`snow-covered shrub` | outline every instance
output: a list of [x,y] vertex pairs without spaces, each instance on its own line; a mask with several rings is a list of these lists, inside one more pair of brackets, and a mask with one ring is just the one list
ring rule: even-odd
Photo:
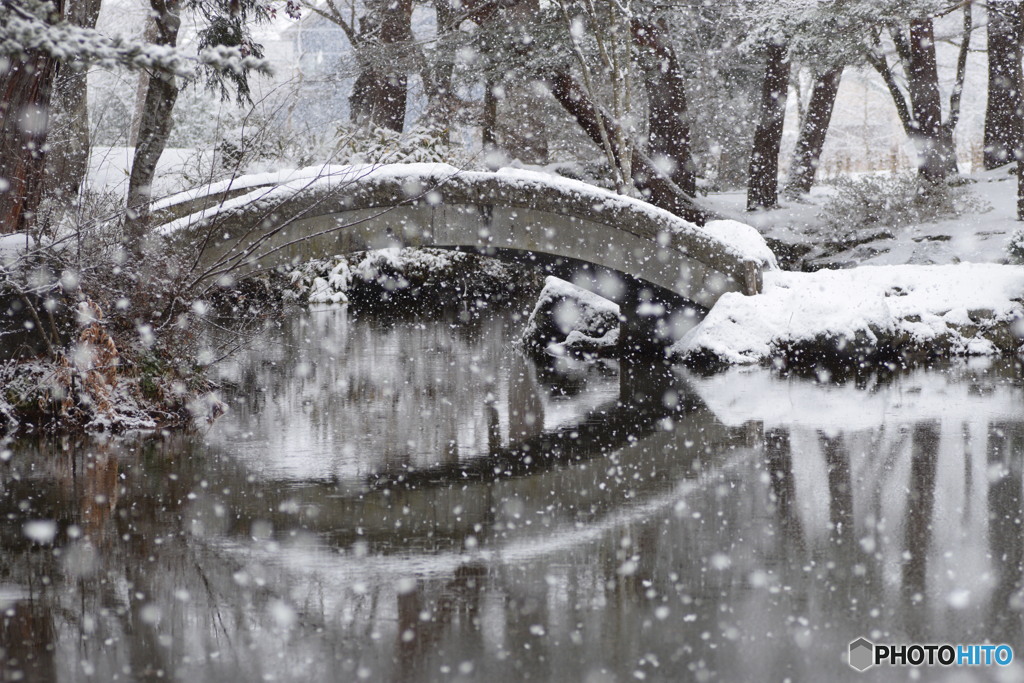
[[[12,418],[20,423],[53,430],[152,428],[161,425],[187,425],[196,417],[211,417],[222,409],[204,368],[245,344],[262,325],[280,296],[281,287],[264,287],[254,278],[236,281],[231,272],[214,286],[198,280],[197,253],[184,244],[151,239],[136,254],[129,254],[124,246],[127,241],[119,214],[107,215],[100,205],[83,204],[81,212],[68,213],[53,241],[41,239],[27,251],[21,235],[0,242],[0,432]],[[220,320],[212,328],[205,320],[215,314]]]
[[1024,264],[1024,229],[1017,229],[1011,236],[1007,247],[1007,251],[1010,257],[1014,262]]
[[277,167],[290,168],[301,168],[321,161],[344,162],[338,159],[336,152],[340,143],[329,130],[293,130],[277,121],[251,116],[243,124],[227,131],[215,146],[220,158],[220,164],[226,171],[234,173],[257,172]]
[[968,183],[931,183],[921,179],[914,172],[886,175],[876,175],[857,178],[840,178],[835,185],[835,194],[823,207],[819,217],[830,227],[842,230],[869,228],[888,228],[897,229],[912,225],[958,216],[968,213],[984,212],[991,208],[985,201],[972,192]]
[[389,307],[429,308],[462,301],[484,304],[538,289],[538,283],[507,263],[473,253],[429,248],[389,248],[310,261],[292,270],[290,274],[292,297],[302,303],[342,303],[350,301],[365,308]]
[[459,146],[449,144],[447,131],[436,128],[415,127],[403,134],[383,128],[369,129],[339,125],[333,130],[329,127],[314,129],[294,130],[276,121],[249,116],[244,123],[228,130],[216,145],[220,165],[225,172],[257,172],[275,168],[300,168],[320,162],[343,164],[354,163],[449,163],[464,166],[466,162]]
[[367,129],[343,125],[338,127],[338,158],[341,163],[451,163],[457,165],[465,165],[460,148],[449,143],[447,128],[416,126],[403,133],[384,128]]

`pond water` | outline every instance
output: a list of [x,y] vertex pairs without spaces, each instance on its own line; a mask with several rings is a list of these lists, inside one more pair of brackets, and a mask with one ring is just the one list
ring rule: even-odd
[[230,413],[200,433],[14,441],[0,455],[0,680],[368,681],[886,680],[897,679],[1023,680],[1024,666],[936,669],[876,668],[860,675],[846,664],[848,642],[1007,643],[1021,650],[1024,627],[1024,383],[1017,363],[986,361],[849,379],[784,377],[766,368],[708,374],[568,361],[537,366],[510,347],[523,321],[509,312],[466,322],[460,313],[394,322],[334,309],[292,312],[221,370]]

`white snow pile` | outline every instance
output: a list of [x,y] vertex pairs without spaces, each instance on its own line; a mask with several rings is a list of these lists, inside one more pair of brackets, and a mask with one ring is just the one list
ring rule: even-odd
[[291,283],[291,294],[297,299],[313,304],[348,303],[348,291],[351,284],[352,275],[348,260],[343,256],[337,256],[333,259],[314,260],[301,265],[292,270],[289,276]]
[[619,306],[606,299],[553,276],[548,276],[519,341],[520,345],[528,351],[553,355],[564,355],[568,353],[601,355],[615,353],[618,348],[621,321]]
[[731,245],[754,260],[763,264],[768,269],[774,269],[778,267],[775,255],[768,246],[764,238],[758,230],[747,224],[734,220],[726,219],[710,221],[705,224],[704,229],[712,234],[718,239]]
[[936,266],[867,266],[843,270],[826,270],[810,273],[771,271],[764,273],[764,293],[753,297],[731,292],[722,297],[701,323],[672,346],[674,357],[742,364],[762,362],[774,357],[798,357],[803,353],[872,356],[888,352],[905,355],[981,355],[1021,352],[1024,335],[1024,267],[990,264],[961,264]]

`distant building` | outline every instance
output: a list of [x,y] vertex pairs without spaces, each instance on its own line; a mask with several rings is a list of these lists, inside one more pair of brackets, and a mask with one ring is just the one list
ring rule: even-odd
[[299,129],[310,126],[336,125],[349,120],[348,101],[355,75],[354,54],[345,32],[336,24],[305,9],[302,20],[290,22],[264,39],[266,55],[277,67],[272,83],[264,86],[266,92],[276,89],[290,93],[287,111],[282,112],[290,127]]

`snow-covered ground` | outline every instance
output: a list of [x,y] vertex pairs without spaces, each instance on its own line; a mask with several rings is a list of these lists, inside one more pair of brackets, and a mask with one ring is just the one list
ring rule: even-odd
[[0,235],[0,267],[13,262],[35,246],[35,241],[28,233],[15,233],[13,234]]
[[[163,153],[158,162],[152,197],[159,198],[208,182],[211,177],[214,161],[214,154],[212,150],[168,148]],[[134,147],[116,147],[94,146],[91,151],[85,189],[95,192],[113,194],[122,199],[126,199]]]
[[812,273],[774,271],[765,273],[764,292],[759,296],[724,295],[705,319],[672,347],[677,356],[705,355],[729,363],[755,363],[807,344],[827,344],[842,352],[846,343],[874,348],[885,346],[897,351],[962,355],[984,355],[1018,350],[1024,337],[1024,267],[993,264],[960,264],[936,266],[867,266],[838,270],[823,270]]
[[1007,265],[1008,243],[1022,224],[1016,220],[1016,177],[1005,167],[968,176],[967,190],[978,207],[959,216],[902,226],[880,222],[863,233],[887,231],[892,236],[870,240],[832,254],[820,246],[837,235],[822,219],[822,210],[836,190],[822,185],[802,201],[783,199],[780,210],[743,213],[744,194],[738,192],[709,196],[709,204],[730,215],[740,215],[768,238],[806,249],[805,265],[834,268],[813,273],[766,272],[764,294],[756,297],[724,296],[701,324],[672,347],[677,356],[705,355],[730,363],[761,362],[804,345],[824,344],[840,347],[847,343],[937,354],[974,355],[1020,351],[1024,332],[1024,267]]
[[[961,262],[988,263],[1005,262],[1010,236],[1024,225],[1016,220],[1016,176],[1009,173],[1010,166],[965,176],[970,183],[968,189],[988,210],[901,228],[879,223],[878,229],[888,229],[894,234],[891,239],[872,240],[827,257],[819,265],[843,265],[945,264]],[[737,191],[710,195],[704,199],[709,206],[755,227],[767,238],[795,245],[808,245],[813,249],[834,235],[820,216],[823,207],[835,193],[834,187],[818,184],[807,197],[797,200],[780,197],[781,208],[768,211],[745,212],[745,192]]]

